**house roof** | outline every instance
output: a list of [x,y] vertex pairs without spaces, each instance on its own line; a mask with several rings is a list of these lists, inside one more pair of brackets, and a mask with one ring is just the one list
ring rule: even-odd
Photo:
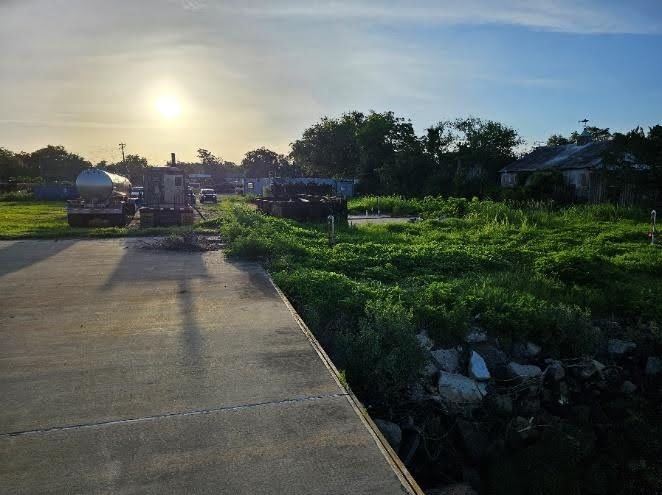
[[603,157],[604,152],[609,148],[611,143],[608,141],[592,141],[582,145],[574,144],[538,147],[531,152],[500,170],[501,173],[508,172],[520,172],[535,171],[553,168],[559,169],[598,168],[602,165]]

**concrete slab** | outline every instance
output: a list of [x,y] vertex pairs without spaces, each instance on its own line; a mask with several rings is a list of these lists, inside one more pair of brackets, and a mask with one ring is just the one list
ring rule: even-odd
[[406,493],[407,489],[296,322],[259,265],[228,262],[221,253],[178,253],[138,249],[136,240],[66,240],[0,242],[0,396],[0,493]]

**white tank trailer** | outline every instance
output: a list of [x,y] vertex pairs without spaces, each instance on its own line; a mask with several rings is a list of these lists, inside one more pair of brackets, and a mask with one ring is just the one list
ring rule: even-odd
[[135,216],[135,204],[130,197],[131,184],[128,178],[99,169],[91,168],[85,170],[78,175],[75,183],[81,198],[68,202],[68,222],[71,227],[86,227],[92,225],[107,226],[124,226]]

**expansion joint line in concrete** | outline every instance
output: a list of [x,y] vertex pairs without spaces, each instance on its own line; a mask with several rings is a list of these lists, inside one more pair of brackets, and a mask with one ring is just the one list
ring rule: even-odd
[[47,433],[92,428],[106,426],[136,423],[176,417],[196,416],[216,413],[220,412],[233,411],[272,405],[282,405],[303,402],[315,401],[333,398],[346,397],[348,393],[336,393],[334,394],[309,396],[236,405],[205,409],[176,412],[132,418],[120,419],[73,425],[57,426],[45,428],[11,432],[4,432],[0,433],[0,438],[12,437]]

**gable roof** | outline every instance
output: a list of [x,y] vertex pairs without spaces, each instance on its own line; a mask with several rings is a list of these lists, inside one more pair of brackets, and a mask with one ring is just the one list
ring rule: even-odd
[[536,171],[552,168],[561,169],[598,168],[602,165],[604,152],[607,151],[611,144],[610,141],[592,141],[583,145],[573,144],[550,146],[542,146],[535,149],[531,152],[500,170],[501,173],[508,172],[519,172]]

